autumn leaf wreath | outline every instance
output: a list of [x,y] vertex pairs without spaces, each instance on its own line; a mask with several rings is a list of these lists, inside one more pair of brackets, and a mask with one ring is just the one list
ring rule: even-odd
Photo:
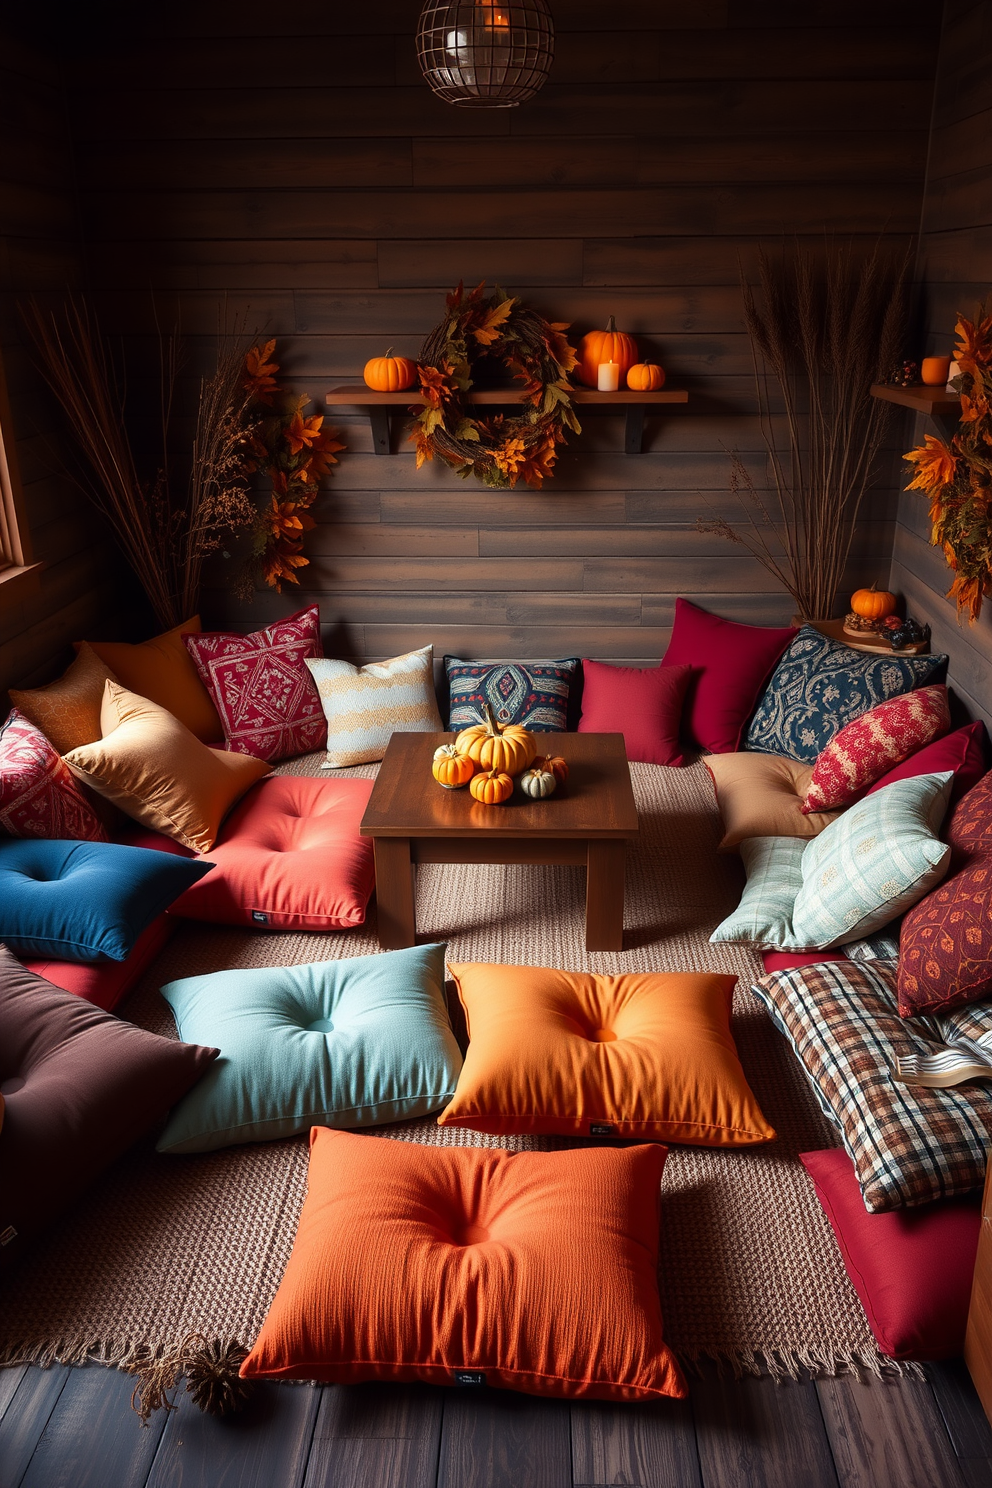
[[[471,474],[491,488],[514,488],[519,480],[536,489],[550,476],[566,429],[581,432],[571,404],[568,374],[576,365],[576,354],[566,337],[567,323],[549,322],[533,309],[504,294],[498,287],[486,298],[484,281],[465,296],[462,283],[446,299],[446,316],[425,340],[419,361],[420,386],[426,402],[411,409],[416,418],[413,431],[418,467],[437,456],[466,478]],[[523,383],[523,413],[474,417],[466,398],[480,369],[486,382],[494,378],[505,387],[508,378]]]

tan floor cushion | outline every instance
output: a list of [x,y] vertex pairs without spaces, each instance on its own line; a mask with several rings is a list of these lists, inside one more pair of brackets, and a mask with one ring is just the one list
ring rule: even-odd
[[783,757],[758,753],[741,752],[707,756],[704,761],[713,779],[725,833],[719,845],[719,851],[734,851],[745,837],[785,836],[810,839],[816,836],[841,813],[834,811],[803,814],[801,808],[812,773],[812,766]]

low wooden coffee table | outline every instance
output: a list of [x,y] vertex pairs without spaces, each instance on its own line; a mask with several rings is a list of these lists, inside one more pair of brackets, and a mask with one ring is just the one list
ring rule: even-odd
[[413,865],[417,863],[579,864],[586,867],[586,950],[622,950],[623,939],[624,876],[626,844],[639,830],[622,734],[567,733],[537,735],[539,753],[562,755],[570,767],[569,781],[550,798],[534,802],[518,790],[506,805],[486,805],[473,800],[467,788],[447,791],[433,780],[430,767],[435,749],[454,738],[453,734],[395,733],[389,743],[359,830],[374,841],[379,939],[385,950],[413,946],[416,934]]

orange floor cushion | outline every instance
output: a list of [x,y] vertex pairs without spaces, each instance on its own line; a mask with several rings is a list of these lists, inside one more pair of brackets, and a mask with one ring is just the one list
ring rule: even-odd
[[634,973],[612,976],[519,966],[467,963],[449,965],[465,1012],[470,1044],[454,1096],[438,1123],[494,1133],[534,1133],[645,1138],[708,1146],[735,1147],[767,1142],[775,1137],[746,1081],[729,1025],[735,977],[711,973]]
[[382,1380],[511,1389],[544,1396],[640,1401],[686,1395],[684,1379],[664,1339],[657,1276],[663,1148],[648,1145],[543,1153],[423,1145],[314,1127],[307,1194],[286,1272],[258,1338],[241,1369],[242,1377],[296,1378],[342,1383]]
[[372,789],[373,781],[349,778],[333,780],[293,776],[271,776],[250,790],[224,823],[209,858],[215,867],[200,881],[203,893],[182,895],[170,908],[170,913],[208,922],[277,930],[334,930],[363,924],[375,880],[372,839],[359,836],[359,826]]

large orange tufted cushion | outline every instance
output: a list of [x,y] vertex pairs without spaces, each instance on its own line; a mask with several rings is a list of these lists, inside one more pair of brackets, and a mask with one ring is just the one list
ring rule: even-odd
[[372,839],[360,837],[358,829],[374,783],[369,780],[273,776],[258,783],[227,818],[209,855],[215,867],[200,882],[202,894],[183,893],[169,912],[210,922],[283,930],[332,930],[363,924],[374,881]]
[[240,1372],[245,1377],[301,1378],[340,1383],[382,1380],[509,1388],[537,1395],[634,1401],[687,1394],[678,1365],[664,1341],[657,1278],[660,1185],[665,1149],[650,1146],[543,1153],[423,1145],[316,1128],[312,1129],[309,1186],[289,1264],[260,1334]]
[[607,976],[530,967],[467,963],[450,965],[466,1015],[470,1044],[453,1099],[438,1118],[439,1123],[495,1133],[539,1133],[646,1138],[701,1145],[736,1147],[769,1141],[775,1137],[746,1081],[729,1027],[734,977],[710,973],[630,974]]

